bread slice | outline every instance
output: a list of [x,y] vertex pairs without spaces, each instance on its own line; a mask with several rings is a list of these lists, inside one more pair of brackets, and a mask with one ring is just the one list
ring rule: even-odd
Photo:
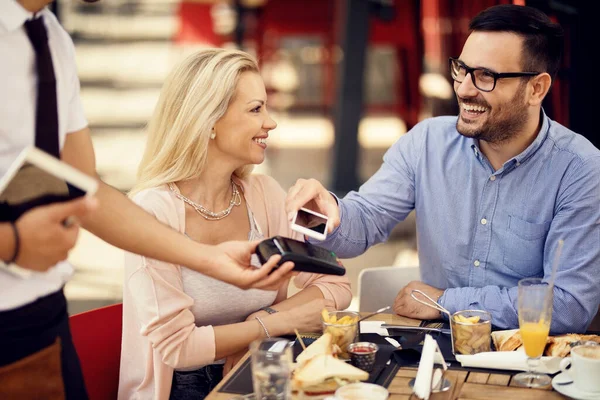
[[311,344],[296,357],[296,362],[300,365],[308,361],[314,357],[318,355],[325,354],[332,354],[332,335],[329,333],[324,333],[321,337]]
[[549,343],[545,350],[544,355],[548,356],[559,357],[565,357],[569,355],[572,347],[572,344],[578,341],[593,341],[600,344],[600,336],[596,335],[574,334],[565,334],[567,335],[555,336],[549,338]]
[[296,370],[292,381],[292,385],[295,390],[301,389],[311,391],[311,388],[326,382],[330,378],[338,378],[350,381],[363,381],[368,379],[369,375],[368,373],[328,354],[322,354],[316,356],[311,359],[303,366]]
[[522,338],[519,329],[514,329],[510,330],[495,331],[491,333],[493,343],[496,351],[512,351],[516,349],[522,345]]

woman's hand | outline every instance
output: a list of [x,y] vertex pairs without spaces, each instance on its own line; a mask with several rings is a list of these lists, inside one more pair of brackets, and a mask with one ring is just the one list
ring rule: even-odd
[[300,332],[321,332],[322,328],[321,311],[326,307],[326,303],[325,299],[315,299],[286,311],[271,315],[274,317],[281,313],[281,317],[285,319],[285,325],[287,328],[287,334],[294,334],[294,328]]
[[237,364],[244,356],[247,352],[249,348],[244,348],[244,349],[237,353],[229,356],[226,358],[223,370],[223,376],[226,376]]

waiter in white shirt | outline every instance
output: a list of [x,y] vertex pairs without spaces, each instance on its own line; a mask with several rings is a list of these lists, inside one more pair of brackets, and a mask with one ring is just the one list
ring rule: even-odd
[[[289,263],[268,275],[279,260],[276,256],[259,269],[250,267],[250,257],[258,243],[230,242],[215,247],[196,243],[161,223],[136,206],[118,191],[100,182],[96,200],[85,199],[35,208],[22,216],[14,223],[0,223],[0,266],[11,262],[34,273],[28,278],[0,268],[0,398],[87,399],[76,353],[71,342],[65,298],[62,288],[73,272],[72,266],[63,261],[76,240],[78,225],[66,227],[61,224],[68,216],[76,216],[84,227],[108,242],[125,250],[168,262],[185,266],[243,288],[275,289],[289,276],[293,264]],[[44,8],[53,0],[0,0],[0,175],[4,175],[22,149],[34,144],[91,176],[96,176],[94,151],[80,99],[73,43],[53,14]]]

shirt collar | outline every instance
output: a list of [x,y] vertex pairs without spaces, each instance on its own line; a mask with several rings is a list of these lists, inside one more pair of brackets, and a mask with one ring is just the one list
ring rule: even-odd
[[520,165],[536,153],[540,148],[547,137],[550,124],[549,125],[549,120],[542,108],[540,113],[540,117],[542,121],[542,125],[536,137],[532,143],[521,153],[509,160],[504,164],[507,165],[511,163]]
[[[550,126],[549,119],[542,108],[540,115],[542,121],[542,125],[538,134],[532,143],[521,153],[510,159],[503,164],[504,168],[514,165],[520,165],[536,153],[542,145],[548,135],[548,131]],[[479,141],[473,137],[471,145],[474,155],[478,158],[480,158],[481,154],[479,147]]]
[[34,18],[34,13],[30,12],[25,9],[15,0],[0,0],[0,34],[4,34],[19,29],[29,19]]

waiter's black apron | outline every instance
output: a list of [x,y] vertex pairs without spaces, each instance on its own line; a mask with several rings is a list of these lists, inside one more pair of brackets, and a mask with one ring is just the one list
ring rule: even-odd
[[[31,303],[13,310],[0,311],[0,383],[4,374],[15,374],[17,369],[21,368],[17,375],[12,375],[8,382],[20,387],[13,389],[16,396],[12,398],[27,400],[16,393],[25,393],[25,396],[33,398],[43,398],[46,383],[60,386],[58,376],[48,372],[46,376],[41,378],[35,377],[38,368],[47,368],[51,372],[53,365],[60,366],[65,398],[69,400],[87,399],[87,393],[85,387],[78,357],[74,347],[70,333],[66,299],[62,289],[56,292],[41,298]],[[0,398],[9,400],[12,392],[5,393],[0,386]],[[52,387],[51,392],[55,394],[60,393],[60,387]],[[58,352],[53,364],[51,352]],[[55,379],[55,383],[43,381]],[[4,391],[8,391],[5,380]],[[59,394],[52,398],[61,398]],[[21,378],[24,383],[19,386]],[[36,393],[37,387],[41,391]],[[28,376],[29,370],[32,376]]]

